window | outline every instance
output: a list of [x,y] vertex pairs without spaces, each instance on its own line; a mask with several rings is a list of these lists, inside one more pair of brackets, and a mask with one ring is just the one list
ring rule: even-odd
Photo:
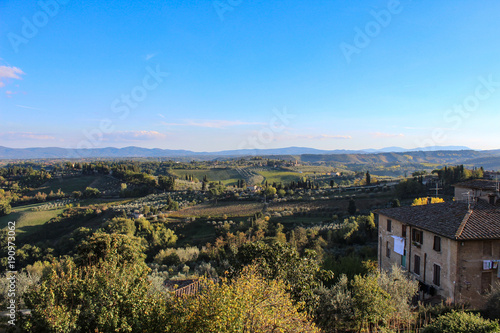
[[387,230],[388,232],[392,232],[392,221],[388,219],[387,222]]
[[407,227],[406,225],[402,225],[402,237],[405,238],[406,238],[406,231]]
[[412,231],[412,241],[416,242],[417,243],[422,244],[423,242],[423,231],[414,229]]
[[416,255],[414,257],[414,265],[413,270],[415,274],[420,275],[420,256]]
[[492,241],[483,241],[483,255],[486,256],[491,256],[492,254]]
[[440,282],[441,268],[439,265],[435,264],[434,263],[433,270],[433,284],[437,286],[440,286]]
[[434,242],[433,249],[436,251],[440,252],[441,250],[441,238],[438,236],[434,236]]
[[386,242],[386,254],[387,258],[390,258],[390,251],[391,253],[390,248],[390,243],[388,242]]

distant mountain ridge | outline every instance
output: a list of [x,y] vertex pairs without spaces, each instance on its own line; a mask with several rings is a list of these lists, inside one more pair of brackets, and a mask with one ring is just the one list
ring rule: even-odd
[[132,146],[122,148],[108,147],[104,148],[82,149],[70,149],[57,147],[37,148],[11,148],[0,146],[0,159],[27,159],[60,158],[116,158],[139,157],[169,157],[210,156],[215,157],[222,156],[226,157],[237,156],[249,156],[256,155],[260,156],[271,155],[293,155],[316,154],[322,155],[327,154],[364,154],[390,152],[401,152],[432,151],[443,150],[450,151],[471,150],[470,148],[462,146],[438,146],[421,148],[407,149],[399,147],[390,147],[379,149],[347,150],[342,149],[334,150],[322,150],[304,147],[295,147],[264,149],[250,149],[230,150],[211,152],[195,152],[188,150],[177,150],[154,148],[144,148]]
[[195,152],[187,150],[152,149],[136,147],[112,148],[114,147],[76,150],[55,147],[51,148],[8,148],[0,146],[0,160],[51,159],[114,159],[137,158],[160,158],[188,162],[192,160],[212,160],[256,156],[265,156],[278,159],[295,160],[303,162],[342,167],[359,168],[363,169],[367,166],[406,166],[420,169],[424,164],[438,166],[463,164],[469,167],[483,167],[487,170],[500,170],[500,150],[472,150],[466,147],[458,146],[432,147],[424,149],[406,149],[398,147],[389,147],[381,149],[349,150],[323,150],[301,147],[292,147],[272,149],[256,149],[230,150],[215,152]]

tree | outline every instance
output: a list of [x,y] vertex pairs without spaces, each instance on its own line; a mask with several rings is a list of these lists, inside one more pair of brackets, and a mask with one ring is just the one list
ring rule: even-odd
[[305,254],[302,258],[297,250],[289,245],[276,242],[269,244],[259,241],[260,242],[248,243],[239,248],[238,253],[229,258],[235,274],[241,271],[245,266],[256,263],[259,268],[260,274],[267,279],[272,280],[282,280],[287,286],[293,299],[297,302],[303,304],[305,310],[311,312],[315,308],[318,298],[313,292],[320,284],[321,280],[328,280],[334,277],[329,273],[321,269],[315,252],[307,249]]
[[401,205],[400,200],[396,198],[397,199],[393,199],[391,203],[391,207],[393,208],[400,207]]
[[366,328],[383,327],[398,329],[403,325],[410,328],[413,318],[411,300],[418,290],[418,283],[406,277],[402,270],[394,265],[390,273],[383,271],[379,273],[376,269],[369,269],[370,273],[363,275],[356,275],[350,282],[345,274],[341,275],[337,283],[330,288],[321,287],[316,291],[320,298],[319,305],[316,310],[316,323],[327,332],[336,331],[351,331],[355,329],[359,331]]
[[101,192],[97,188],[87,187],[83,193],[83,197],[88,198],[96,198],[101,196]]
[[354,313],[354,319],[360,330],[366,327],[370,328],[385,322],[388,318],[388,317],[395,309],[390,302],[391,296],[379,286],[376,275],[368,275],[364,277],[356,275],[351,283],[352,289]]
[[170,195],[168,195],[167,200],[167,210],[170,211],[175,211],[179,210],[179,204],[178,202],[173,200]]
[[10,202],[6,200],[2,200],[1,202],[0,200],[0,216],[2,216],[9,215],[11,212],[11,207]]
[[116,233],[110,234],[100,231],[98,231],[80,243],[77,247],[77,253],[75,256],[75,263],[78,265],[87,265],[97,263],[102,260],[106,261],[113,259],[120,263],[129,262],[129,263],[144,264],[145,255],[144,254],[144,248],[141,244],[140,239],[135,237]]
[[81,191],[73,191],[72,194],[73,198],[78,199],[82,197],[83,195]]
[[319,302],[315,312],[316,324],[326,332],[350,331],[354,317],[354,313],[352,293],[347,276],[343,273],[336,284],[330,288],[326,288],[323,286],[314,291],[319,297]]
[[160,189],[167,191],[174,191],[175,189],[175,179],[174,177],[170,177],[161,175],[158,178],[158,185]]
[[488,294],[486,306],[486,313],[490,319],[500,319],[500,282],[497,281],[493,286],[491,290]]
[[212,197],[214,198],[215,204],[217,204],[218,197],[225,191],[225,187],[223,185],[212,182],[209,186],[209,190]]
[[367,171],[365,175],[365,182],[367,186],[371,185],[371,177],[369,171]]
[[347,210],[350,215],[355,215],[357,210],[356,203],[354,199],[354,198],[351,197],[349,201],[348,208]]
[[264,193],[266,197],[266,198],[273,197],[275,195],[277,191],[275,187],[271,186],[267,186],[265,189]]
[[430,202],[428,197],[420,197],[422,198],[417,198],[413,200],[412,206],[426,205],[428,204],[441,203],[445,202],[443,198],[430,197]]
[[106,226],[108,230],[112,233],[125,234],[125,235],[134,236],[136,229],[135,223],[133,220],[126,218],[119,217],[115,217],[106,223]]
[[48,274],[42,278],[41,283],[33,288],[25,297],[27,307],[31,309],[31,315],[28,319],[29,331],[40,332],[154,332],[164,331],[168,321],[166,316],[167,310],[167,302],[166,297],[150,293],[150,283],[147,278],[148,269],[145,265],[141,265],[131,262],[120,262],[116,257],[112,257],[107,260],[101,260],[96,264],[78,267],[73,261],[69,259],[62,262],[53,264]]
[[286,284],[280,280],[269,280],[263,277],[256,266],[244,267],[240,274],[232,281],[223,281],[222,285],[204,280],[205,287],[198,295],[184,298],[179,298],[174,301],[173,312],[177,315],[172,317],[172,331],[179,332],[309,332],[320,332],[313,323],[309,321],[305,313],[300,313],[288,294]]
[[423,333],[468,333],[470,332],[479,333],[500,332],[500,327],[498,322],[482,318],[479,314],[475,314],[466,312],[458,312],[454,310],[453,311],[439,317],[424,328]]

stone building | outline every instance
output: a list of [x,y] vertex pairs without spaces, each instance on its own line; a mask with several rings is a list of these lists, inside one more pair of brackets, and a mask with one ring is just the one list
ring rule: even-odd
[[494,205],[498,203],[499,197],[499,183],[496,181],[481,179],[477,179],[459,183],[454,185],[455,191],[454,195],[456,200],[461,201],[466,201],[472,199],[481,199],[485,200]]
[[[378,264],[381,269],[389,270],[394,263],[398,264],[419,282],[421,299],[437,297],[457,303],[468,303],[474,308],[481,308],[485,301],[484,295],[496,281],[500,281],[500,209],[499,205],[492,205],[490,200],[469,197],[469,202],[461,201],[383,209],[377,211],[379,230]],[[499,202],[497,193],[495,203]]]

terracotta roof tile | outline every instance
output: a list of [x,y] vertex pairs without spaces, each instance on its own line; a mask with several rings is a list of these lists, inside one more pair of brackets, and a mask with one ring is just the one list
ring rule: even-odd
[[500,239],[500,209],[481,200],[470,207],[472,208],[469,212],[467,203],[463,202],[452,202],[440,203],[418,206],[391,208],[377,210],[376,213],[383,215],[409,225],[426,230],[445,237],[458,240],[487,239]]
[[476,180],[471,180],[455,184],[455,185],[452,186],[472,189],[490,191],[495,191],[497,187],[497,185],[495,181],[482,179],[474,179]]

